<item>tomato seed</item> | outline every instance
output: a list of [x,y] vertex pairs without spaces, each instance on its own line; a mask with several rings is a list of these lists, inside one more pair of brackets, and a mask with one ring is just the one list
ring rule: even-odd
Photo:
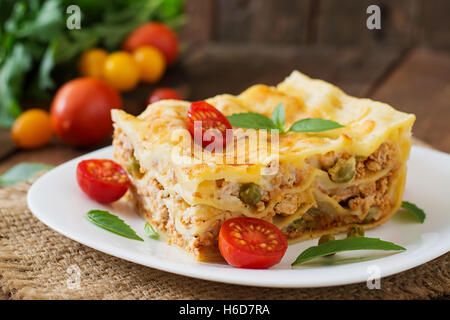
[[242,237],[242,235],[238,232],[233,232],[232,235],[237,238],[241,239]]

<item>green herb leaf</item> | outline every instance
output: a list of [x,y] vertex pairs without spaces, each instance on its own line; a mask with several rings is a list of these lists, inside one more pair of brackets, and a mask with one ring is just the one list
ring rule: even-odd
[[258,113],[254,113],[250,112],[251,113],[243,113],[233,114],[227,117],[231,125],[236,127],[256,129],[275,129],[276,127],[272,120],[263,115]]
[[145,235],[150,238],[153,239],[157,240],[159,237],[159,235],[150,223],[146,222],[144,229]]
[[285,117],[285,111],[284,104],[282,103],[280,103],[274,110],[272,113],[271,117],[273,122],[275,125],[280,131],[280,133],[284,133]]
[[102,47],[111,51],[118,50],[125,37],[139,26],[150,21],[161,21],[174,28],[180,27],[186,19],[184,13],[184,0],[151,0],[147,1],[135,0],[119,0],[115,1],[105,0],[83,0],[75,1],[82,11],[81,30],[72,30],[66,27],[67,14],[65,9],[74,2],[67,0],[23,0],[19,1],[7,0],[0,3],[0,126],[9,128],[15,119],[21,112],[19,101],[42,101],[48,99],[49,89],[53,89],[56,83],[60,84],[77,76],[76,60],[82,51],[95,47]]
[[37,173],[45,170],[49,170],[54,167],[37,163],[29,163],[25,162],[17,165],[13,167],[4,173],[0,178],[0,186],[4,187],[8,186],[34,178]]
[[111,232],[127,238],[134,239],[134,240],[145,241],[139,237],[136,233],[131,227],[118,217],[109,213],[108,211],[96,210],[92,210],[87,213],[88,220],[92,222],[96,225],[102,228]]
[[316,246],[311,247],[303,251],[292,264],[292,266],[314,259],[320,257],[335,253],[344,251],[359,250],[382,250],[386,251],[395,250],[407,250],[402,247],[391,242],[381,240],[377,238],[357,237],[352,238],[346,238],[346,239],[330,241]]
[[32,59],[30,54],[24,45],[20,43],[14,45],[10,54],[5,58],[4,62],[0,67],[0,116],[0,126],[7,127],[11,126],[15,118],[20,114],[21,110],[18,103],[26,73],[32,68]]
[[424,223],[426,216],[425,212],[414,204],[410,202],[404,201],[403,200],[401,207],[405,209],[408,212],[414,215],[420,222],[420,223]]
[[291,132],[317,132],[326,131],[330,130],[344,127],[344,126],[336,122],[329,120],[318,118],[309,118],[303,119],[298,121],[293,124],[289,130]]
[[44,90],[53,88],[56,85],[51,77],[51,71],[54,66],[54,58],[56,50],[57,44],[54,40],[48,47],[43,56],[39,67],[38,76],[39,82],[38,80],[39,89]]

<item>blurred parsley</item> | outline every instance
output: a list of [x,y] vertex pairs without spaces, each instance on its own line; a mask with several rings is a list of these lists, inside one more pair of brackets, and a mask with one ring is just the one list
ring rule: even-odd
[[21,112],[19,101],[24,98],[25,93],[34,99],[49,98],[49,90],[55,89],[55,79],[65,80],[76,75],[76,60],[83,51],[96,46],[100,46],[112,51],[118,49],[125,36],[140,25],[148,21],[162,21],[177,30],[184,21],[183,8],[185,0],[118,0],[114,1],[106,0],[80,0],[75,3],[81,8],[81,30],[69,30],[66,26],[66,20],[69,16],[66,12],[66,8],[74,2],[70,0],[1,0],[0,5],[0,97],[0,126],[7,127],[11,126],[14,120]]

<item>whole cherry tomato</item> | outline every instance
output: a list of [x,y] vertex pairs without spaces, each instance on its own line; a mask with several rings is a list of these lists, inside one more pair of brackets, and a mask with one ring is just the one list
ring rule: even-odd
[[162,52],[168,65],[173,63],[176,59],[178,54],[178,38],[174,31],[172,31],[169,27],[162,23],[156,22],[150,22],[140,26],[131,33],[125,40],[122,46],[124,50],[132,52],[140,47],[147,45],[156,47]]
[[74,146],[87,146],[96,144],[102,141],[109,136],[112,130],[112,122],[110,113],[111,109],[122,107],[122,101],[118,92],[113,88],[99,79],[91,78],[79,78],[68,82],[59,89],[53,100],[51,108],[51,121],[54,132],[65,142]]
[[49,113],[40,109],[31,109],[22,113],[15,121],[11,129],[11,136],[16,145],[22,148],[28,149],[37,148],[43,146],[49,142],[52,135],[51,122]]
[[151,104],[158,101],[167,99],[182,100],[182,98],[180,94],[174,90],[170,88],[159,88],[155,90],[149,95],[149,96],[147,100],[147,104]]
[[113,87],[121,91],[127,91],[131,90],[135,88],[139,81],[139,68],[137,63],[131,54],[123,51],[121,51],[110,54],[107,58],[104,65],[103,75],[103,79],[109,84]]
[[83,53],[79,61],[79,73],[83,76],[99,78],[103,76],[104,65],[108,54],[105,50],[97,48],[88,50]]
[[219,249],[223,257],[230,265],[241,268],[258,269],[266,269],[280,262],[287,249],[288,244],[286,239],[282,232],[273,224],[264,220],[255,218],[243,217],[241,218],[233,218],[225,221],[222,225],[219,234]]
[[[211,143],[211,140],[205,137],[205,132],[210,129],[217,129],[221,135],[222,140],[224,149],[226,145],[226,129],[233,129],[228,119],[218,110],[211,105],[204,101],[200,101],[192,103],[188,111],[186,124],[187,128],[190,132],[196,143],[202,144],[203,147],[205,147]],[[195,135],[195,122],[201,122],[201,141],[196,141],[197,137]]]
[[162,76],[165,70],[166,66],[165,59],[161,51],[154,47],[150,46],[144,46],[137,49],[133,52],[133,57],[136,62],[138,66],[140,75],[140,79],[145,82],[152,83],[157,82]]
[[83,192],[96,201],[102,203],[110,203],[118,200],[125,194],[128,189],[130,182],[126,172],[121,166],[112,160],[104,159],[92,159],[82,161],[78,164],[76,174],[78,183]]

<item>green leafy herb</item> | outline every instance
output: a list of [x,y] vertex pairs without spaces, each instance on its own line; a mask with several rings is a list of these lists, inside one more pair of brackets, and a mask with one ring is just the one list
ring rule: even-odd
[[303,119],[296,122],[292,125],[289,131],[294,132],[317,132],[326,131],[330,130],[345,127],[340,124],[336,122],[329,120],[318,118],[312,119],[314,118],[306,118],[308,119]]
[[280,130],[280,133],[284,133],[285,115],[285,109],[283,104],[281,102],[274,110],[272,113],[271,117],[273,122],[276,127],[276,128]]
[[227,117],[231,125],[237,127],[255,129],[275,129],[276,127],[272,120],[259,113],[254,113],[241,113],[232,115]]
[[153,239],[157,240],[159,237],[159,235],[150,223],[146,222],[144,229],[145,235],[150,238]]
[[25,75],[32,67],[32,61],[30,53],[23,44],[19,43],[14,45],[8,57],[0,67],[0,93],[1,98],[0,101],[0,126],[8,127],[11,126],[15,118],[22,112],[18,101],[21,92],[23,83],[25,79]]
[[0,178],[0,186],[4,187],[8,186],[34,178],[37,173],[46,170],[52,169],[52,166],[36,163],[29,163],[25,162],[17,165],[13,167],[4,173]]
[[243,113],[233,114],[227,117],[231,125],[237,127],[255,129],[278,129],[281,135],[290,132],[321,132],[344,127],[344,126],[336,122],[329,120],[318,118],[313,119],[311,118],[299,120],[292,125],[289,130],[285,131],[285,111],[284,104],[280,103],[272,112],[271,119],[259,113]]
[[303,251],[292,264],[292,266],[314,259],[320,257],[335,253],[344,251],[359,250],[382,250],[386,251],[397,250],[407,250],[402,247],[391,242],[381,240],[377,238],[357,237],[352,238],[346,238],[346,239],[330,241],[316,246],[311,247]]
[[95,0],[79,0],[74,3],[80,7],[81,15],[81,29],[70,30],[65,23],[70,14],[65,11],[75,1],[67,0],[0,0],[0,127],[10,127],[15,119],[22,111],[20,104],[20,100],[44,101],[50,97],[57,84],[70,79],[76,76],[76,60],[83,51],[97,46],[112,51],[117,50],[127,35],[140,25],[149,21],[160,21],[175,29],[179,28],[185,20],[184,11],[184,0]]
[[414,204],[410,202],[404,201],[403,200],[401,207],[405,209],[408,212],[414,215],[420,222],[420,223],[424,223],[426,216],[425,212]]
[[109,213],[108,211],[96,210],[92,210],[87,213],[87,219],[102,228],[109,231],[124,237],[136,240],[143,241],[143,239],[139,237],[136,233],[131,227],[118,217]]

